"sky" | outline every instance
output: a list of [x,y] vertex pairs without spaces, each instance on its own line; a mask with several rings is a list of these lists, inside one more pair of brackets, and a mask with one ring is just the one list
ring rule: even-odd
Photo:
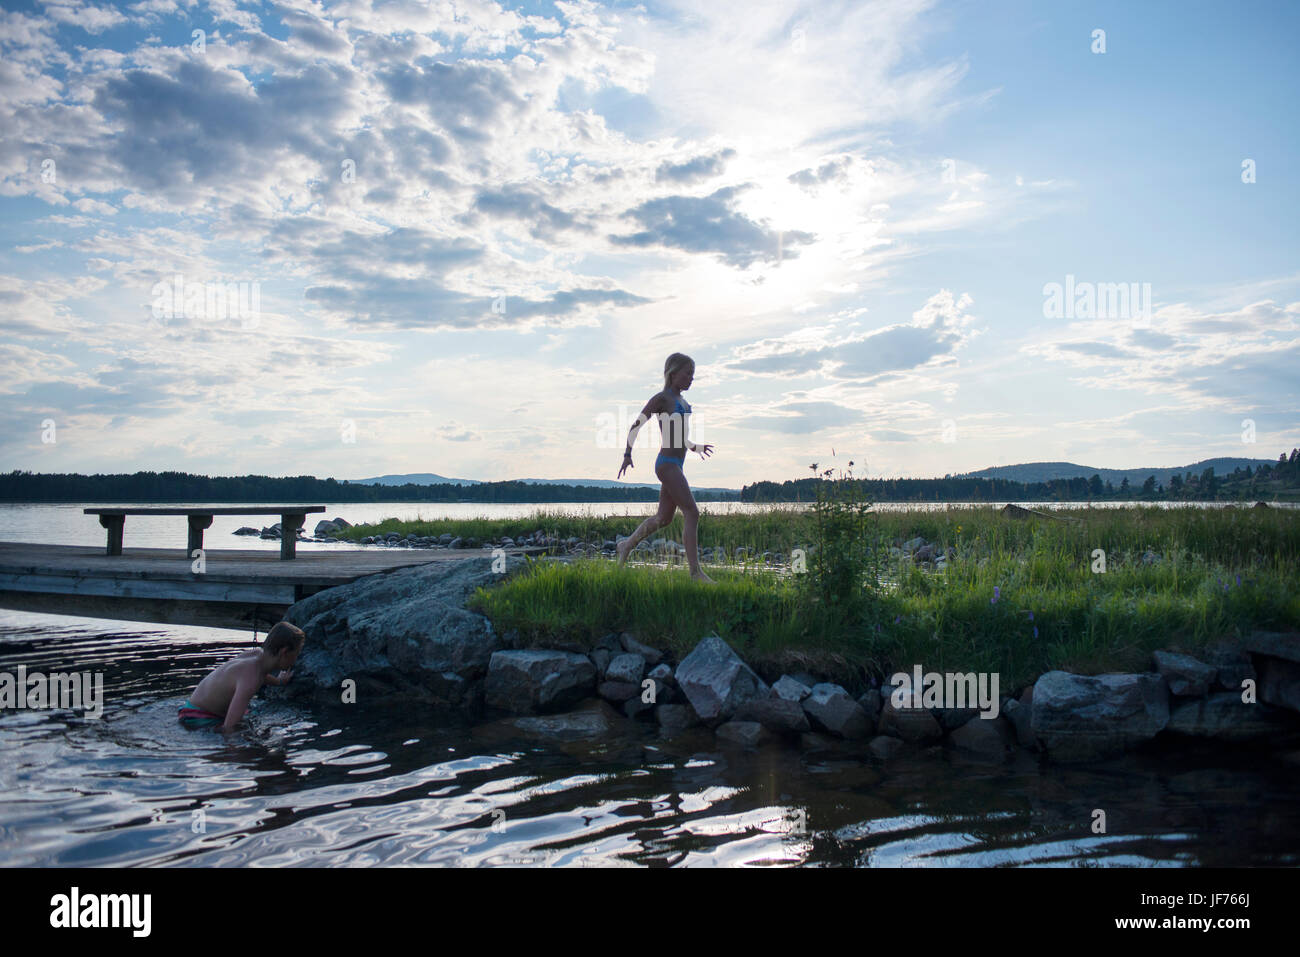
[[[692,485],[712,487],[809,477],[812,462],[864,476],[926,477],[1039,460],[1112,468],[1177,466],[1220,455],[1270,459],[1300,444],[1299,5],[1280,2],[963,2],[679,3],[308,2],[4,0],[0,27],[0,469],[84,473],[146,470],[355,478],[416,471],[476,480],[616,478],[630,422],[663,384],[664,359],[678,351],[693,357],[691,438],[714,449],[684,466]],[[642,427],[625,481],[653,482],[659,427]]]

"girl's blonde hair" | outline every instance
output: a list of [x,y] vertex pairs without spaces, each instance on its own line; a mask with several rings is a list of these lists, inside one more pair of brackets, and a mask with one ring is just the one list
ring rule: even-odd
[[689,356],[681,353],[674,353],[667,358],[664,368],[664,390],[667,391],[672,377],[680,370],[687,367],[694,367],[695,363]]

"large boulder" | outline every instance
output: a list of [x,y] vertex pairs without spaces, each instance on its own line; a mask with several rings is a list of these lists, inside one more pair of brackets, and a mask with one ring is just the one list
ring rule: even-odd
[[542,713],[562,710],[575,704],[592,694],[596,678],[594,666],[584,654],[536,649],[496,652],[491,656],[485,681],[485,699],[489,706],[516,713]]
[[491,558],[483,557],[447,562],[434,562],[367,576],[350,583],[328,588],[290,606],[284,618],[304,630],[307,639],[287,692],[300,693],[315,688],[337,691],[343,679],[351,679],[385,693],[409,695],[454,705],[465,703],[465,686],[484,677],[492,654],[504,646],[486,617],[463,607],[466,600],[479,587],[493,586],[524,568],[524,559],[509,561],[504,575],[492,571]]
[[769,688],[723,639],[716,636],[708,636],[700,641],[690,654],[681,661],[675,673],[676,682],[701,720],[713,727],[733,716],[738,708],[749,700],[768,694]]
[[819,683],[812,688],[809,695],[802,701],[802,707],[816,728],[850,739],[867,737],[872,730],[866,712],[840,685],[829,683]]
[[1084,760],[1116,754],[1149,740],[1165,728],[1169,719],[1169,691],[1162,676],[1153,673],[1086,676],[1052,670],[1041,676],[1035,684],[1032,701],[1031,728],[1036,739],[1053,758],[1066,761]]

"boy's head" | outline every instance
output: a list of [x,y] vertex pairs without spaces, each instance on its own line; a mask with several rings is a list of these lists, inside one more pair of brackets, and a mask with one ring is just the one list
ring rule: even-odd
[[302,630],[287,621],[281,621],[272,627],[266,637],[263,647],[264,654],[275,660],[280,669],[287,669],[292,667],[301,651],[306,636]]

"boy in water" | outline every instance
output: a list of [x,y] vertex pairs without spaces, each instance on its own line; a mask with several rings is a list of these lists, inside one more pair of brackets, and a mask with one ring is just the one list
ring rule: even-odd
[[284,685],[292,676],[292,669],[305,641],[305,635],[298,627],[282,620],[269,631],[260,651],[251,651],[218,666],[197,685],[190,697],[178,711],[178,719],[187,727],[210,727],[220,724],[223,732],[233,731],[243,717],[253,696],[263,684]]

